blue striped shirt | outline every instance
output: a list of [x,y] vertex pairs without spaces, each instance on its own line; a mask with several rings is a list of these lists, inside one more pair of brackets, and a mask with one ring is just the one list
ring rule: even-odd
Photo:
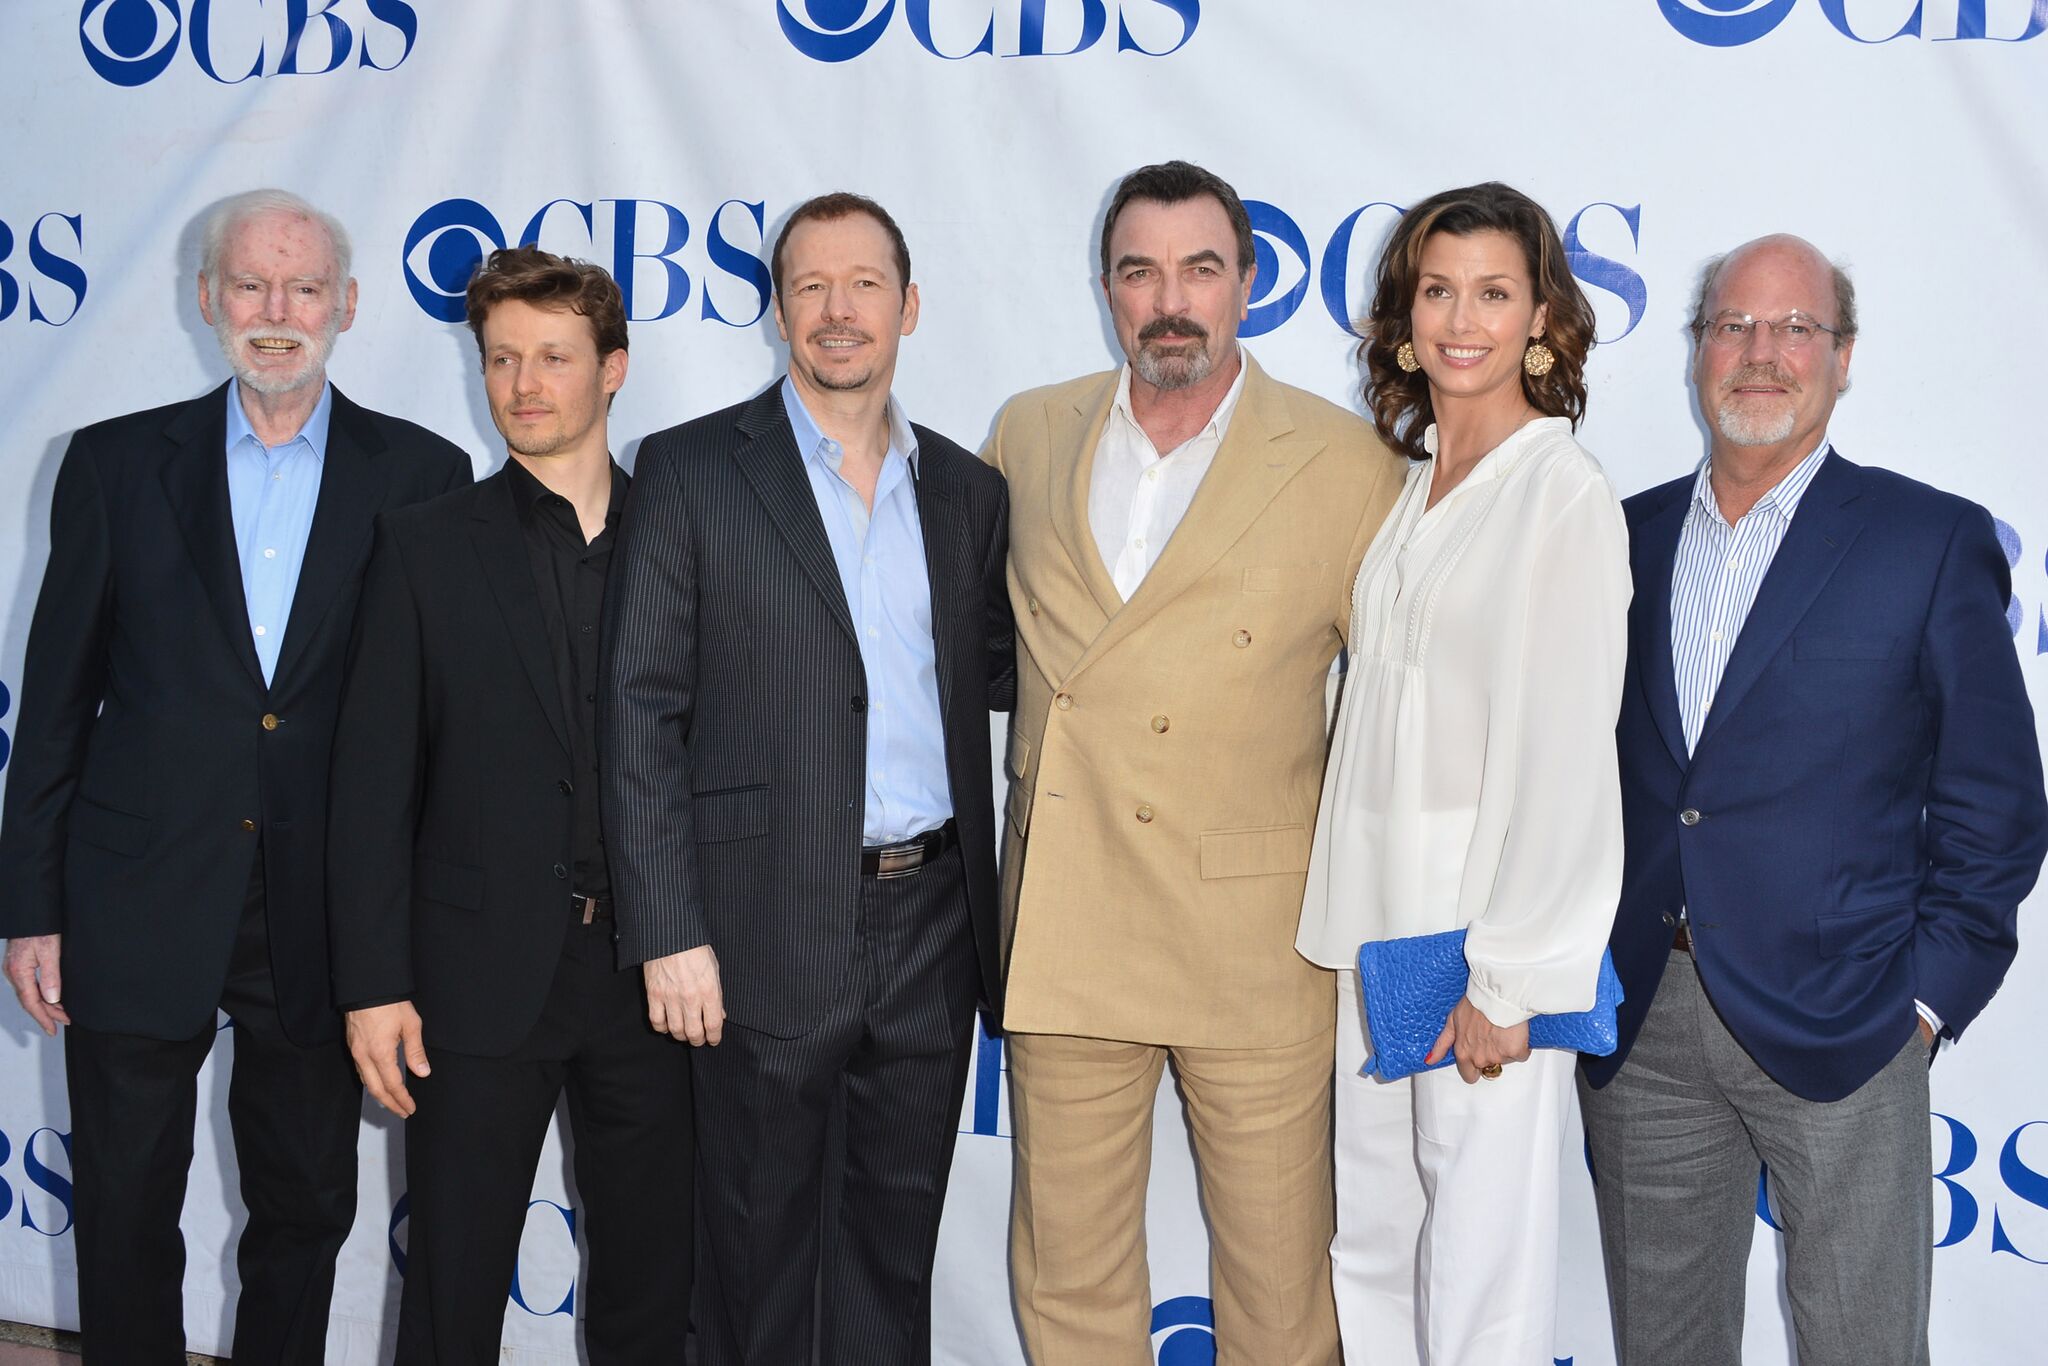
[[1803,495],[1832,447],[1826,438],[1732,526],[1723,517],[1711,485],[1711,458],[1701,462],[1676,552],[1670,592],[1672,664],[1688,754],[1696,746],[1730,655]]

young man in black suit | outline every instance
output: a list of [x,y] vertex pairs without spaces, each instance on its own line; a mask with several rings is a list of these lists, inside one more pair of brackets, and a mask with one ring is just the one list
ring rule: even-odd
[[[929,1284],[978,999],[995,1004],[1000,990],[988,710],[1014,695],[1012,627],[1004,581],[1007,499],[1002,477],[943,436],[909,423],[891,392],[898,344],[916,325],[918,300],[901,231],[873,201],[835,193],[797,207],[772,252],[776,321],[790,347],[789,374],[746,403],[647,438],[621,539],[608,614],[602,724],[606,811],[624,962],[643,964],[652,1023],[693,1045],[703,1177],[697,1324],[705,1365],[855,1362],[912,1366],[929,1358]],[[839,1216],[824,1232],[823,1320],[812,1311],[820,1264],[821,1173],[844,1160]],[[844,1102],[844,1148],[828,1153],[829,1115]]]
[[593,1366],[682,1361],[692,1273],[689,1050],[649,1027],[640,974],[618,972],[594,733],[598,635],[615,530],[629,480],[609,455],[607,408],[627,375],[627,319],[619,288],[601,268],[524,247],[496,252],[468,286],[468,320],[477,337],[491,412],[509,451],[504,469],[473,487],[379,520],[335,738],[329,873],[336,997],[347,1011],[349,1045],[371,1096],[406,1119],[409,1259],[401,1306],[397,1362],[495,1363],[534,1170],[558,1099],[567,1092],[589,1279],[583,1308]]
[[223,202],[207,223],[198,299],[235,377],[205,397],[81,428],[66,453],[52,498],[51,556],[32,623],[0,842],[0,932],[9,937],[5,970],[23,1005],[46,1033],[66,1025],[80,1309],[87,1358],[107,1362],[183,1360],[183,1244],[179,1230],[196,1108],[195,1078],[215,1039],[217,1008],[235,1020],[229,1108],[248,1223],[239,1242],[234,1357],[252,1362],[320,1363],[337,1253],[354,1220],[359,1094],[330,994],[322,882],[329,754],[343,658],[375,514],[471,481],[465,453],[421,428],[356,406],[326,381],[326,358],[356,308],[347,237],[337,222],[292,194],[259,190]]

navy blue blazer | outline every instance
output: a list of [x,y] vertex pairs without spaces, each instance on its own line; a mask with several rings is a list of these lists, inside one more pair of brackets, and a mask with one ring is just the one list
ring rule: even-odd
[[1806,492],[1735,645],[1693,754],[1687,756],[1671,660],[1670,591],[1675,555],[1695,479],[1690,475],[1626,499],[1634,583],[1628,664],[1617,730],[1627,854],[1611,949],[1626,992],[1616,1053],[1583,1061],[1591,1085],[1604,1086],[1625,1060],[1665,967],[1680,906],[1688,908],[1699,975],[1724,1024],[1762,1068],[1788,1091],[1819,1102],[1843,1098],[1875,1074],[1909,1038],[1920,999],[1958,1036],[1994,995],[2016,951],[2016,907],[2033,886],[2048,846],[2048,811],[2035,725],[2006,617],[2009,569],[1985,509],[1915,481],[1829,455]]

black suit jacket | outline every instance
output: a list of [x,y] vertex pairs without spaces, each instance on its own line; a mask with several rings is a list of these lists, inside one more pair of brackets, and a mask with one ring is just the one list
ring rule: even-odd
[[410,998],[420,1010],[429,1044],[479,1056],[504,1056],[528,1037],[543,1008],[571,919],[574,772],[564,706],[528,548],[511,484],[502,471],[474,486],[380,518],[349,659],[334,756],[330,818],[330,919],[336,999],[342,1006]]
[[[784,1038],[808,1032],[844,985],[854,954],[866,763],[866,684],[861,655],[829,544],[776,383],[748,402],[646,438],[614,554],[606,611],[605,667],[599,707],[607,846],[625,964],[712,944],[719,958],[726,1011],[739,1024]],[[1008,492],[1000,475],[945,438],[920,426],[916,497],[926,550],[947,764],[986,1003],[1000,1005],[998,916],[988,711],[1010,706],[1015,686],[1013,630],[1004,579]]]
[[283,1026],[302,1045],[333,1037],[339,1028],[329,993],[323,892],[328,762],[345,648],[376,513],[470,481],[470,461],[459,448],[415,425],[361,408],[336,390],[316,511],[273,683],[265,687],[248,625],[226,478],[226,385],[201,398],[81,428],[62,461],[52,501],[50,558],[32,622],[0,840],[0,935],[63,934],[64,1003],[73,1022],[88,1028],[163,1038],[188,1038],[209,1026],[220,998],[259,840],[263,853],[271,957]]

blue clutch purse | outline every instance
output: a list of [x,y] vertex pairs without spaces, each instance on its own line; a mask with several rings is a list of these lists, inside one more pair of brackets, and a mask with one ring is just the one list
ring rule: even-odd
[[[1465,929],[1364,943],[1356,956],[1371,1053],[1362,1071],[1388,1081],[1433,1068],[1424,1061],[1453,1008],[1466,992],[1470,973],[1464,954]],[[1528,1021],[1531,1047],[1562,1048],[1593,1055],[1611,1055],[1618,1043],[1616,1009],[1624,995],[1609,953],[1603,952],[1593,1008],[1580,1013],[1534,1016]],[[1433,1067],[1449,1066],[1455,1058],[1452,1050]]]

